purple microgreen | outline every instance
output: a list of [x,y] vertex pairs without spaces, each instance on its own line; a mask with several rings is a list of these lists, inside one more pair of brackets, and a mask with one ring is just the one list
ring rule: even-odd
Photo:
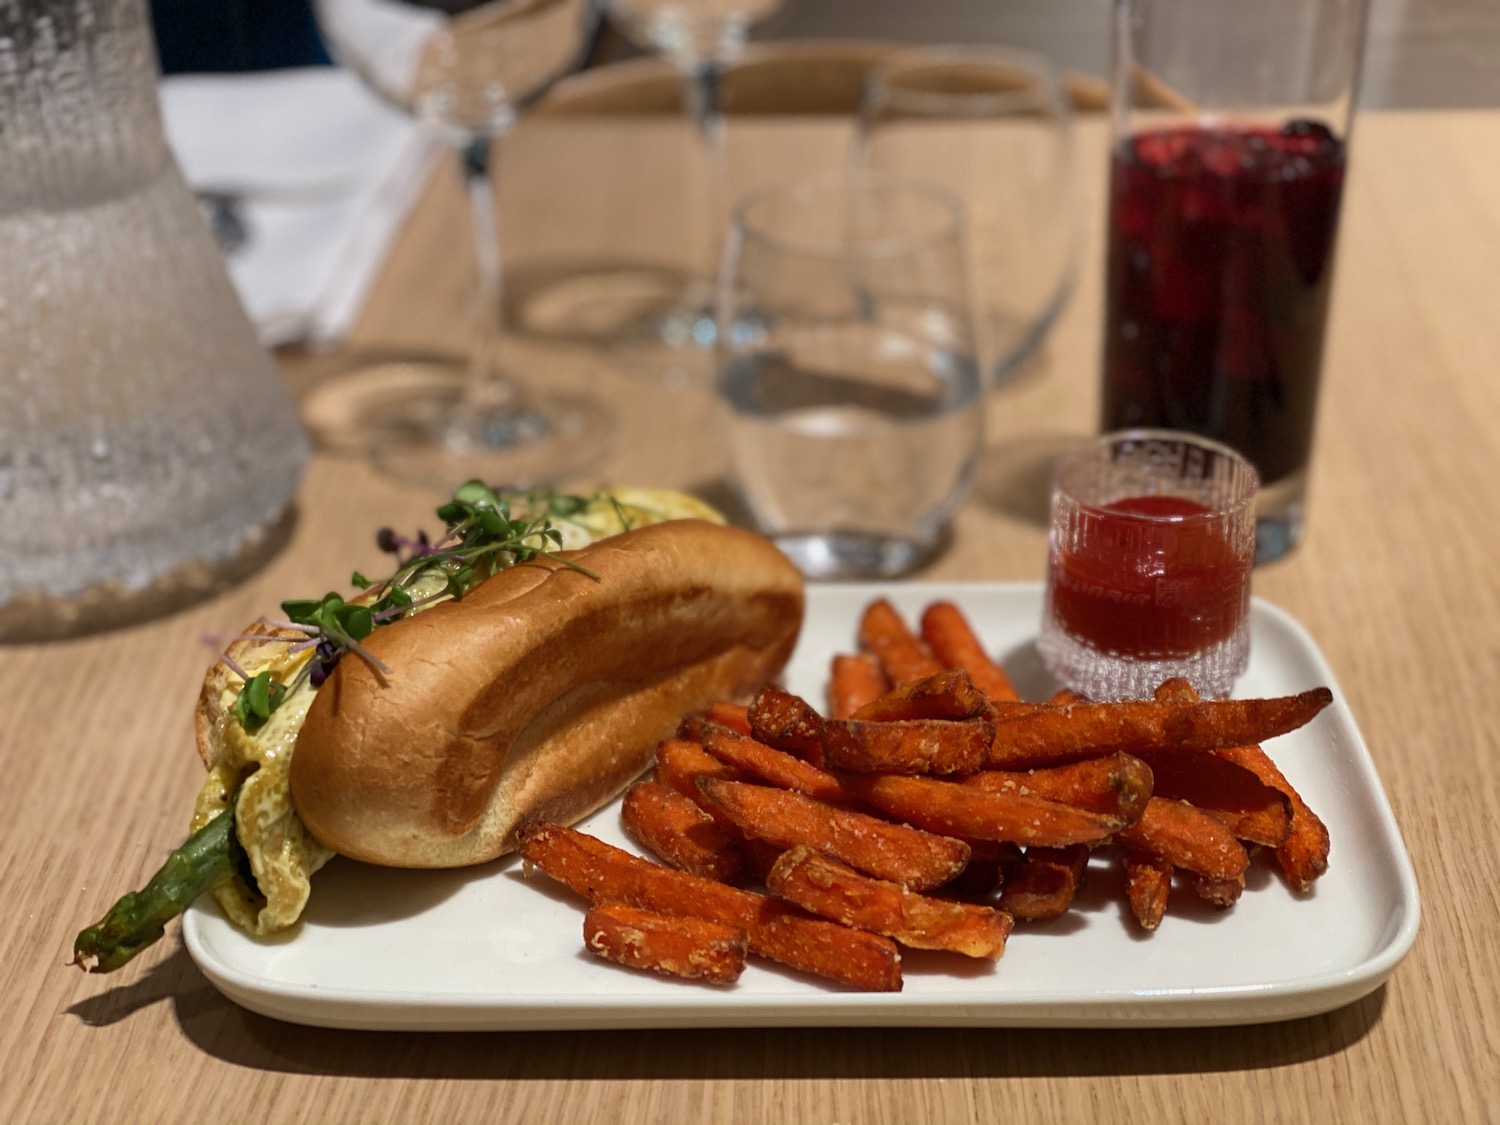
[[[257,729],[292,690],[305,681],[320,687],[346,653],[353,653],[386,679],[391,670],[360,643],[376,628],[438,601],[462,598],[476,583],[513,564],[543,557],[598,581],[598,574],[548,549],[562,544],[562,536],[550,520],[575,516],[592,502],[591,498],[550,492],[501,493],[475,480],[455,491],[453,499],[437,510],[446,530],[434,541],[422,530],[412,539],[385,527],[376,532],[376,547],[398,560],[394,574],[374,581],[356,570],[350,578],[353,586],[376,593],[349,603],[335,591],[319,599],[283,601],[284,618],[261,617],[260,624],[280,635],[248,634],[251,639],[283,642],[293,654],[315,649],[314,656],[300,665],[288,686],[278,683],[266,671],[251,677],[224,653],[219,656],[245,682],[235,706],[247,730]],[[406,590],[427,576],[442,579],[443,588],[415,600]],[[611,497],[623,525],[630,526],[622,507]],[[511,502],[515,501],[524,514],[513,519]]]
[[301,623],[284,619],[275,619],[263,616],[258,620],[262,624],[273,629],[296,632],[311,635],[317,635],[320,631],[316,625]]
[[390,677],[390,668],[372,654],[357,641],[351,639],[346,642],[346,648],[365,661],[383,677]]
[[446,589],[436,593],[401,604],[391,605],[374,613],[374,619],[377,624],[383,624],[400,617],[410,611],[422,608],[450,597]]
[[316,656],[310,663],[309,677],[314,688],[320,687],[340,660],[342,652],[332,641],[325,638],[318,642]]
[[218,660],[223,663],[236,675],[243,681],[247,681],[252,677],[225,651],[221,651],[218,656]]

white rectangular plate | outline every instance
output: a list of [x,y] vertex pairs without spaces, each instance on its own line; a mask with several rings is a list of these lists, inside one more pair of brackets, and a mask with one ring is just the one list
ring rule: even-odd
[[[1130,918],[1119,868],[1097,855],[1080,899],[1066,916],[1050,923],[1018,927],[997,964],[937,953],[905,953],[905,989],[897,994],[859,994],[756,960],[731,988],[686,983],[614,967],[582,951],[581,902],[539,873],[525,875],[515,858],[452,872],[406,872],[336,860],[315,878],[311,904],[297,930],[276,940],[253,940],[235,929],[210,905],[194,905],[184,920],[186,948],[208,978],[231,1000],[267,1016],[318,1026],[418,1030],[854,1025],[1086,1026],[1213,1025],[1274,1021],[1332,1010],[1375,990],[1391,973],[1414,941],[1419,913],[1415,876],[1370,756],[1324,660],[1306,631],[1273,605],[1253,604],[1251,665],[1235,692],[1244,697],[1288,694],[1321,684],[1334,688],[1335,703],[1305,728],[1268,743],[1267,750],[1331,830],[1330,870],[1309,896],[1294,896],[1264,860],[1252,865],[1247,891],[1233,910],[1214,912],[1177,887],[1160,930],[1148,936]],[[1027,698],[1044,698],[1054,687],[1032,644],[1042,600],[1039,584],[894,584],[810,587],[806,624],[784,680],[791,690],[822,704],[830,655],[854,649],[857,615],[873,596],[885,595],[912,620],[934,599],[957,601]],[[637,850],[622,836],[616,803],[582,825],[609,842]]]

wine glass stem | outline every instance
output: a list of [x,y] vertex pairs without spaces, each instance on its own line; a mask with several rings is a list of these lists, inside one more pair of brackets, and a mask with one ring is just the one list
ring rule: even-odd
[[502,304],[502,256],[492,171],[497,138],[478,134],[466,139],[457,147],[462,177],[469,200],[478,284],[472,316],[472,352],[463,397],[463,413],[471,419],[519,411],[518,390],[505,371],[505,339]]
[[718,61],[697,59],[683,69],[683,90],[685,106],[695,126],[701,148],[706,194],[706,222],[702,234],[701,260],[707,276],[711,278],[716,272],[721,239],[728,217],[726,122],[723,111],[723,91],[724,65]]

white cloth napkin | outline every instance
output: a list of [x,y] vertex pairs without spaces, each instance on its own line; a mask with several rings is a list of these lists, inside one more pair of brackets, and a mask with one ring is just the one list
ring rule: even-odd
[[406,115],[380,101],[353,73],[335,68],[312,68],[240,74],[168,76],[159,85],[166,137],[193,189],[235,196],[249,236],[240,248],[227,255],[229,271],[250,317],[268,346],[300,341],[319,346],[337,343],[355,320],[394,237],[427,176],[441,145]]

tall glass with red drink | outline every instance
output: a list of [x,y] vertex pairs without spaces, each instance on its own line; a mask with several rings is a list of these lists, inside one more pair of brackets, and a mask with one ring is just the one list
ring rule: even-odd
[[1153,427],[1193,432],[1223,442],[1252,460],[1263,482],[1257,517],[1257,561],[1268,561],[1291,549],[1300,540],[1350,124],[1364,36],[1365,0],[1116,0],[1115,73],[1102,414],[1102,430]]

